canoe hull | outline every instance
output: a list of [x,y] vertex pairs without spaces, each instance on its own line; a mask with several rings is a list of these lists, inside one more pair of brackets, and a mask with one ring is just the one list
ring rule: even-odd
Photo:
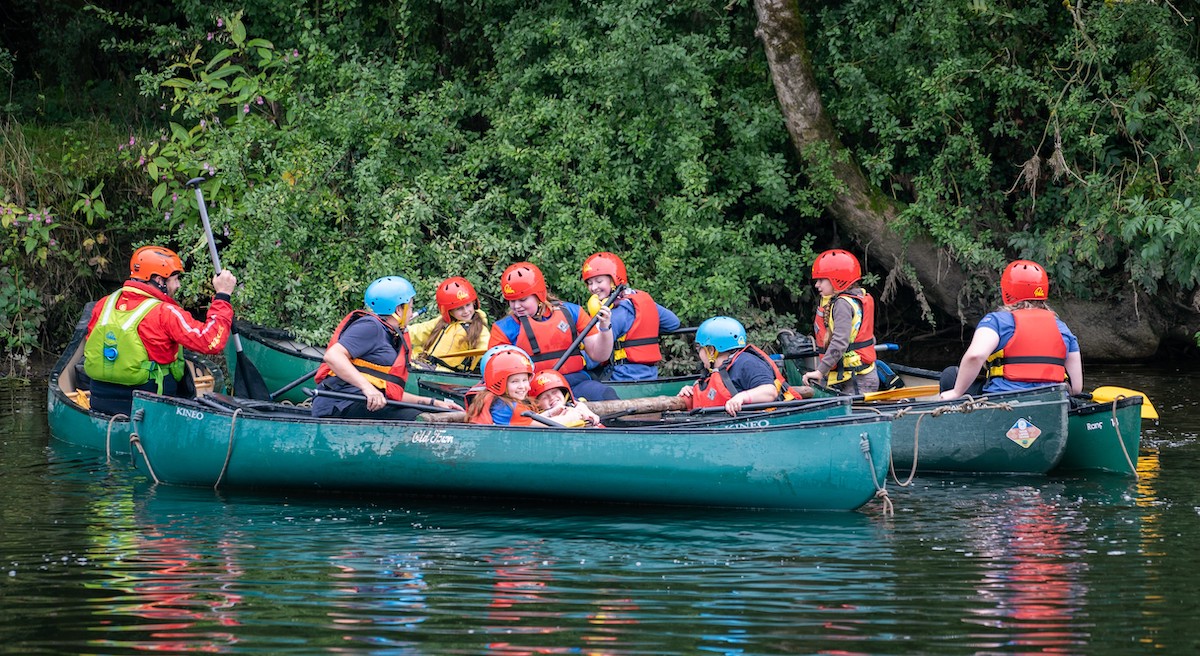
[[[890,445],[890,417],[849,417],[760,429],[692,428],[682,432],[657,429],[552,429],[326,419],[217,411],[194,402],[138,394],[134,407],[145,412],[135,425],[144,454],[136,457],[137,465],[161,483],[196,486],[299,489],[480,497],[517,497],[623,503],[832,510],[853,510],[874,497],[876,481],[883,485]],[[870,460],[859,444],[866,439]]]
[[1068,439],[1067,413],[1068,401],[1066,385],[1053,385],[1036,389],[988,396],[984,402],[966,412],[952,412],[946,410],[963,406],[964,400],[872,405],[879,410],[892,410],[907,406],[908,410],[893,426],[892,459],[897,473],[911,469],[915,457],[917,471],[993,474],[1039,474],[1048,472],[1056,466],[1065,452]]
[[1068,414],[1069,437],[1067,449],[1059,465],[1058,470],[1069,471],[1093,470],[1132,476],[1136,475],[1139,452],[1142,420],[1142,396],[1119,399],[1114,403],[1084,403],[1071,409]]

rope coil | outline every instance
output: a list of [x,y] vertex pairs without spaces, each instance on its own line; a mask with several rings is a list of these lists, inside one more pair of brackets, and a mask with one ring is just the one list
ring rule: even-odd
[[213,488],[218,489],[224,477],[231,459],[234,442],[234,435],[237,419],[243,410],[239,408],[233,412],[229,434],[229,441],[226,456],[222,468]]
[[131,453],[135,450],[141,455],[156,485],[161,482],[157,476],[145,451],[140,440],[140,436],[136,433],[131,433],[130,437]]
[[105,445],[106,463],[111,463],[111,459],[112,455],[111,450],[111,436],[113,424],[120,419],[130,420],[128,415],[118,413],[112,416],[109,420],[107,426]]
[[887,480],[886,475],[882,486],[875,474],[875,468],[871,452],[871,446],[867,433],[864,432],[860,434],[860,448],[866,458],[872,477],[873,484],[875,488],[874,498],[881,499],[883,507],[883,516],[894,516],[894,506],[886,489]]

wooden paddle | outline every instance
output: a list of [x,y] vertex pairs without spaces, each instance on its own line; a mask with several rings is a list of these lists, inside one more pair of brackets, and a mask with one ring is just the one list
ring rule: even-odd
[[[605,416],[619,413],[638,414],[686,410],[686,403],[682,397],[672,396],[657,396],[631,399],[621,399],[602,401],[586,401],[587,406],[598,415]],[[431,415],[422,415],[418,420],[439,423],[460,423],[465,421],[465,413],[460,412]]]
[[856,400],[860,398],[864,401],[868,402],[916,398],[936,395],[940,393],[940,388],[938,384],[924,385],[898,388],[889,390],[868,393],[854,397]]
[[[427,404],[422,404],[405,402],[388,399],[385,403],[391,406],[403,408],[421,410],[426,413],[456,413],[465,414],[449,408],[444,408]],[[305,394],[315,397],[320,396],[345,400],[361,401],[365,403],[367,399],[364,395],[347,393],[328,390],[316,389],[309,390],[305,389]]]
[[1101,403],[1110,403],[1122,397],[1128,398],[1136,396],[1142,397],[1143,401],[1141,408],[1141,418],[1146,419],[1159,420],[1159,415],[1147,395],[1139,391],[1117,386],[1102,386],[1093,390],[1091,394],[1092,400]]
[[[233,380],[234,395],[259,400],[273,400],[260,372],[244,354],[240,338],[235,327],[231,325],[231,337],[236,351],[234,381]],[[207,240],[215,274],[219,275],[222,270],[219,256],[211,227],[201,186],[205,179],[200,177],[188,181],[186,185],[194,189],[205,234]]]

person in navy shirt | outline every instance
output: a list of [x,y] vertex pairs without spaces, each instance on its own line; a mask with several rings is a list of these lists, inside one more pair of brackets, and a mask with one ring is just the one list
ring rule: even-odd
[[[611,326],[614,338],[613,353],[609,360],[595,367],[594,372],[600,379],[618,381],[649,380],[658,378],[658,364],[662,359],[659,343],[661,334],[679,329],[680,321],[673,312],[659,304],[645,291],[627,288],[612,306]],[[598,252],[586,259],[582,268],[582,278],[597,303],[608,298],[617,287],[629,284],[626,266],[619,256],[608,252]]]

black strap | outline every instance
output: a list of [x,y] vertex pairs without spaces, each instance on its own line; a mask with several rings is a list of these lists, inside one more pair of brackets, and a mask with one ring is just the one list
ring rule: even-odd
[[1056,358],[1049,356],[1004,356],[992,361],[991,367],[1002,366],[1009,364],[1048,364],[1061,366],[1065,367],[1065,358]]

